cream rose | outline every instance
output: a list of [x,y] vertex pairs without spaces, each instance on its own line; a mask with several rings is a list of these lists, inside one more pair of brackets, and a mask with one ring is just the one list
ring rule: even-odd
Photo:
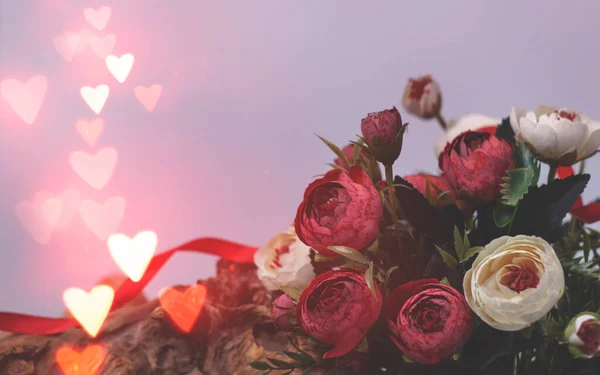
[[472,267],[465,275],[463,285],[466,299],[471,308],[481,319],[494,328],[503,331],[516,331],[531,325],[549,312],[563,295],[565,284],[562,266],[551,245],[539,237],[521,235],[513,237],[504,236],[489,243],[477,257]]
[[274,236],[261,248],[255,254],[254,261],[258,268],[257,275],[268,290],[275,290],[285,287],[289,287],[302,290],[306,288],[315,275],[310,258],[310,247],[301,242],[298,238],[295,233],[294,227],[290,227],[289,231],[279,233]]
[[445,132],[436,142],[435,147],[436,157],[442,152],[448,142],[450,142],[462,133],[468,131],[473,131],[482,130],[483,128],[494,129],[502,122],[502,120],[479,114],[469,114],[450,121]]
[[526,143],[535,155],[541,160],[555,166],[561,165],[569,166],[596,153],[600,144],[600,122],[593,121],[583,113],[565,108],[559,109],[553,107],[539,106],[533,111],[526,111],[513,107],[510,118],[511,125],[518,139]]
[[565,330],[565,340],[568,342],[570,351],[575,358],[584,358],[589,359],[594,357],[600,355],[600,315],[590,312],[582,312],[573,318]]

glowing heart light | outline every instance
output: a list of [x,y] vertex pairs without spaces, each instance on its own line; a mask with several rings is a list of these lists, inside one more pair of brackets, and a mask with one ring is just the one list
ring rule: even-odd
[[125,198],[120,197],[112,197],[102,204],[92,200],[84,200],[79,203],[79,213],[85,223],[92,232],[101,240],[107,240],[111,234],[116,233],[124,212],[126,204]]
[[102,285],[98,285],[91,289],[89,293],[79,288],[68,288],[63,294],[63,298],[65,305],[75,319],[79,322],[82,327],[91,337],[95,337],[99,331],[110,310],[114,297],[114,291],[110,286]]
[[147,87],[140,85],[135,87],[134,91],[135,95],[138,100],[144,107],[148,111],[152,113],[161,95],[162,91],[162,85],[158,84],[154,84],[153,86]]
[[204,285],[200,284],[196,284],[188,287],[183,293],[171,287],[164,290],[159,296],[159,301],[161,306],[179,328],[186,333],[190,332],[203,309],[204,303],[206,296],[206,289]]
[[85,86],[81,88],[80,93],[84,100],[88,105],[96,114],[100,114],[102,110],[109,95],[110,91],[109,87],[105,84],[101,84],[94,88],[89,86]]
[[78,208],[81,194],[78,190],[74,189],[68,189],[60,193],[58,197],[61,202],[61,206],[60,215],[56,223],[55,228],[60,230],[64,230],[69,228]]
[[97,9],[89,8],[84,9],[84,17],[92,26],[98,30],[103,30],[106,26],[111,16],[111,8],[107,6],[104,6],[96,10]]
[[57,198],[46,192],[40,192],[35,194],[32,201],[27,201],[19,202],[16,206],[16,213],[19,220],[32,239],[41,244],[47,244],[53,232],[60,217],[62,208],[62,203],[61,199]]
[[56,37],[53,41],[55,47],[57,51],[65,61],[70,62],[78,51],[80,45],[81,39],[79,34],[71,33],[66,33],[62,36]]
[[85,181],[94,188],[100,190],[108,183],[115,169],[117,160],[117,151],[110,146],[99,151],[94,155],[81,151],[72,152],[69,156],[69,161],[74,171]]
[[98,344],[94,344],[86,347],[83,351],[79,351],[67,346],[59,348],[56,352],[55,358],[60,368],[65,375],[96,375],[100,367],[104,360],[105,352],[104,348]]
[[33,124],[44,100],[47,89],[47,79],[43,76],[34,76],[25,83],[20,82],[14,79],[6,79],[0,83],[0,92],[2,96],[8,103],[18,116],[27,124]]
[[116,36],[113,34],[108,34],[102,37],[97,36],[93,36],[89,38],[89,45],[96,55],[102,59],[104,59],[109,55],[111,55],[115,46],[116,40]]
[[134,56],[131,54],[125,54],[120,57],[114,55],[110,55],[105,58],[105,62],[108,69],[118,82],[124,83],[128,76],[132,68],[134,61]]
[[134,238],[130,238],[122,234],[115,234],[110,236],[107,242],[111,256],[115,262],[119,267],[132,281],[137,282],[141,280],[152,257],[156,249],[158,239],[155,233],[151,231],[144,231],[137,234]]
[[83,119],[76,121],[76,128],[83,140],[93,147],[102,131],[104,126],[104,122],[102,118],[97,118],[90,121]]

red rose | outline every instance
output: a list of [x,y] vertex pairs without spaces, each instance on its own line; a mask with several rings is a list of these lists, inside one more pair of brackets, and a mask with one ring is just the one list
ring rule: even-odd
[[335,346],[325,353],[324,358],[329,358],[341,356],[349,352],[357,346],[378,318],[382,307],[382,296],[379,288],[375,285],[376,294],[377,298],[374,298],[365,280],[363,273],[355,270],[347,269],[339,269],[326,272],[316,277],[300,297],[296,310],[296,317],[301,329],[312,337],[320,341]]
[[363,137],[368,145],[374,157],[385,165],[391,165],[399,157],[402,147],[403,133],[405,129],[403,126],[401,116],[397,109],[394,106],[393,109],[368,114],[368,116],[361,121],[361,129]]
[[428,279],[414,281],[404,284],[392,291],[387,300],[384,313],[391,333],[391,338],[398,348],[410,359],[415,362],[425,364],[433,364],[450,357],[460,351],[471,335],[473,327],[473,323],[471,311],[463,295],[453,288],[440,283],[435,279]]
[[294,328],[289,319],[289,315],[295,304],[293,299],[286,294],[283,294],[274,300],[273,307],[271,318],[271,321],[278,330],[286,332],[291,332]]
[[448,143],[439,157],[439,165],[447,179],[458,195],[479,202],[491,202],[501,189],[502,178],[506,176],[506,170],[514,169],[514,164],[511,145],[504,140],[486,132],[477,132],[467,131]]
[[323,177],[310,184],[304,193],[304,199],[298,208],[295,223],[296,234],[303,243],[326,255],[333,256],[338,254],[326,248],[329,246],[345,246],[360,250],[366,247],[377,237],[379,230],[378,226],[382,216],[382,204],[380,196],[368,175],[358,166],[352,166],[348,172],[337,170],[331,170]]

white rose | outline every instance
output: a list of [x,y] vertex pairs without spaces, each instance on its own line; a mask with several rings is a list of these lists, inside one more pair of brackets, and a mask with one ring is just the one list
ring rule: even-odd
[[471,269],[466,272],[463,284],[466,299],[471,308],[481,319],[494,328],[503,331],[515,331],[520,330],[539,320],[555,306],[563,294],[565,286],[563,268],[551,245],[539,237],[520,235],[515,237],[504,236],[489,243],[477,257]]
[[275,290],[285,287],[289,287],[302,290],[306,288],[315,275],[310,258],[310,247],[301,242],[296,235],[293,226],[288,231],[279,233],[274,236],[261,248],[254,254],[254,261],[258,268],[257,275],[268,290]]
[[447,143],[453,141],[458,136],[464,132],[471,130],[474,131],[487,127],[494,127],[499,125],[503,120],[494,118],[479,114],[469,114],[450,121],[444,134],[437,139],[435,146],[436,157],[443,151]]
[[583,113],[565,108],[558,110],[554,107],[539,106],[533,111],[527,111],[513,107],[510,118],[511,125],[518,139],[526,143],[539,159],[552,165],[560,165],[569,166],[596,153],[600,144],[600,122],[593,121]]

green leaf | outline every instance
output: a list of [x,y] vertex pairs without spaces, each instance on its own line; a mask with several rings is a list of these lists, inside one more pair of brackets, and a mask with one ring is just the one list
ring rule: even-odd
[[513,220],[517,211],[516,207],[503,204],[493,206],[493,217],[494,223],[498,228],[503,228],[509,225]]
[[374,267],[373,263],[370,263],[369,266],[365,272],[365,279],[368,286],[375,300],[377,300],[377,296],[375,288],[375,286],[373,278],[373,271]]
[[347,164],[349,165],[349,163],[347,159],[339,147],[334,144],[333,143],[318,135],[316,136],[322,141],[343,161]]
[[294,365],[278,359],[266,357],[268,358],[265,358],[275,366],[280,369],[293,369],[294,367]]
[[341,246],[329,246],[328,249],[333,251],[340,255],[341,255],[349,259],[361,264],[369,264],[370,262],[363,254],[356,250],[349,247]]
[[[583,232],[582,230],[583,240],[583,252],[585,261],[589,261],[589,256],[591,252],[591,243],[590,238],[587,232],[584,230]],[[575,220],[573,217],[571,220]]]
[[399,268],[399,266],[392,266],[394,267],[390,267],[386,272],[385,277],[386,282],[390,280],[389,279],[391,275],[395,270]]
[[337,259],[337,256],[327,256],[323,254],[317,252],[315,255],[315,262],[328,262]]
[[530,168],[519,168],[506,171],[508,176],[502,178],[506,182],[500,186],[502,187],[501,193],[503,202],[508,205],[512,206],[516,206],[519,201],[523,198],[528,191],[530,186],[532,186],[534,175],[534,171]]
[[414,363],[414,361],[413,361],[407,357],[403,354],[402,357],[403,361],[408,364]]
[[464,244],[463,239],[460,234],[460,232],[457,226],[455,226],[454,229],[454,243],[456,254],[457,254],[459,259],[462,259],[464,255]]
[[302,292],[302,291],[296,288],[290,287],[280,287],[280,290],[284,292],[287,295],[296,301],[298,301]]
[[440,283],[445,285],[450,286],[450,285],[449,281],[447,277],[444,277],[444,278],[440,280]]
[[471,245],[466,231],[465,230],[463,241],[463,255],[465,254],[467,250],[471,248]]
[[541,164],[539,160],[537,160],[530,150],[523,142],[517,141],[515,149],[513,153],[516,168],[530,168],[533,172],[531,184],[533,186],[537,186],[539,179],[541,167]]
[[478,254],[485,249],[481,246],[477,246],[469,249],[465,254],[463,261],[466,261],[472,257]]
[[460,359],[461,353],[460,351],[459,353],[455,353],[451,358],[452,360],[457,361]]
[[283,353],[292,359],[296,361],[304,366],[308,366],[314,363],[315,362],[313,358],[309,355],[305,353],[297,352],[283,351]]
[[436,245],[435,246],[436,248],[442,257],[442,258],[447,265],[452,268],[457,268],[458,264],[457,260],[450,254],[440,247]]
[[353,349],[356,351],[364,353],[368,353],[368,341],[366,337]]
[[271,367],[268,363],[259,361],[254,361],[256,362],[250,362],[249,365],[253,368],[259,370],[267,370],[271,369]]

